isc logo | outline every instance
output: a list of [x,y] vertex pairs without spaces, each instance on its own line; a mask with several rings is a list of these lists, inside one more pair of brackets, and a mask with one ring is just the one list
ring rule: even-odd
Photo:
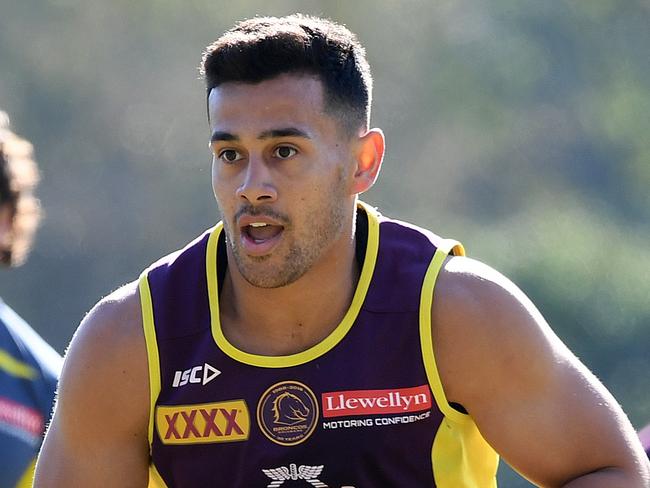
[[178,387],[183,386],[189,383],[200,384],[205,385],[222,373],[220,371],[207,363],[203,365],[194,367],[183,371],[175,371],[174,378],[172,385],[174,387]]

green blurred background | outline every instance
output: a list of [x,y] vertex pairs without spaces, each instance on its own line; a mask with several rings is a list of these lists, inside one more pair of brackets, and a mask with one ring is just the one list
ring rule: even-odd
[[[148,263],[177,248],[218,219],[210,185],[210,159],[203,87],[197,69],[203,48],[238,19],[258,15],[282,15],[297,11],[326,16],[348,25],[366,46],[375,81],[373,124],[387,133],[388,151],[379,183],[364,199],[387,213],[464,241],[470,254],[505,272],[531,296],[559,335],[617,396],[637,428],[650,420],[650,129],[650,3],[646,0],[541,1],[537,0],[303,1],[112,0],[0,0],[0,106],[10,113],[15,131],[33,141],[43,177],[39,193],[46,215],[30,260],[24,267],[0,273],[0,295],[62,353],[82,316],[100,297],[137,276]],[[530,486],[505,467],[500,472],[502,487]]]

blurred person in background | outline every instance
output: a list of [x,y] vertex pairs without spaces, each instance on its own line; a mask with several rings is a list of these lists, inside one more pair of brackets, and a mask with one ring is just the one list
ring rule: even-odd
[[359,201],[358,195],[373,187],[385,151],[383,131],[369,127],[372,80],[363,48],[347,28],[326,20],[296,15],[284,18],[257,18],[242,22],[208,47],[203,60],[213,158],[212,185],[223,221],[180,250],[152,265],[139,279],[105,298],[89,313],[74,336],[65,362],[56,410],[37,466],[36,487],[103,486],[145,487],[150,478],[168,487],[353,486],[359,488],[436,486],[440,488],[494,487],[499,454],[534,484],[551,487],[645,487],[650,481],[649,467],[634,429],[615,399],[557,337],[527,297],[514,284],[488,266],[465,257],[462,245],[414,226],[380,216],[376,209]]
[[[23,487],[32,486],[34,465],[52,409],[55,390],[61,367],[62,359],[34,330],[0,299],[0,487]],[[38,181],[38,170],[32,155],[32,145],[11,131],[8,116],[0,110],[0,264],[5,267],[21,265],[26,258],[40,218],[39,202],[32,193]]]
[[649,424],[639,431],[639,437],[645,450],[648,457],[649,459],[650,457],[650,424]]

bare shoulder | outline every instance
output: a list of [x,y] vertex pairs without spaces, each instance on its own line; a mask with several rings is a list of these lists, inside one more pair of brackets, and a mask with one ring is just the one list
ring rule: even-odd
[[[519,360],[525,361],[528,372],[536,366],[546,367],[546,360],[560,359],[573,362],[574,357],[552,330],[529,298],[509,279],[488,265],[466,257],[450,257],[445,263],[437,281],[432,311],[432,321],[442,375],[448,377],[448,394],[453,395],[456,381],[452,379],[465,370],[475,377],[478,370],[493,374],[492,368],[507,374],[508,378],[516,378],[517,370],[513,368]],[[526,360],[531,353],[539,358],[539,362]],[[466,384],[473,378],[466,378],[457,382]]]
[[66,352],[53,419],[47,433],[37,466],[35,487],[88,486],[145,486],[147,481],[149,398],[147,358],[137,283],[130,283],[101,300],[83,319]]
[[[105,400],[97,408],[120,406],[119,411],[137,413],[141,416],[149,410],[140,407],[139,402],[148,405],[148,371],[139,295],[136,282],[123,286],[100,301],[84,318],[74,336],[66,354],[60,384],[59,402],[65,406],[68,401],[79,401],[93,395],[93,401],[98,403],[97,398]],[[120,405],[111,405],[119,401]]]
[[142,329],[142,317],[137,282],[132,282],[123,286],[104,298],[95,305],[82,321],[74,336],[66,356],[66,361],[73,361],[79,356],[104,354],[110,351],[110,355],[141,346],[144,340]]
[[463,257],[451,257],[446,260],[438,278],[432,308],[432,328],[437,365],[447,400],[463,405],[475,422],[485,439],[516,469],[540,486],[560,486],[572,479],[602,470],[617,471],[631,484],[609,486],[642,486],[639,481],[644,475],[640,445],[629,421],[616,401],[603,385],[571,352],[555,334],[528,297],[506,277],[485,264]]
[[452,318],[470,318],[472,314],[484,317],[486,313],[495,314],[519,311],[537,315],[538,313],[526,295],[509,279],[493,268],[479,261],[462,256],[448,257],[440,273],[436,287],[436,299],[439,312],[447,314]]

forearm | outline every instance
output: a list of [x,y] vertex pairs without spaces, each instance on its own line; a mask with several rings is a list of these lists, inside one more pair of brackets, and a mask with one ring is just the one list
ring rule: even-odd
[[578,477],[563,485],[563,488],[650,488],[650,479],[643,475],[640,470],[626,470],[619,468],[605,468]]

